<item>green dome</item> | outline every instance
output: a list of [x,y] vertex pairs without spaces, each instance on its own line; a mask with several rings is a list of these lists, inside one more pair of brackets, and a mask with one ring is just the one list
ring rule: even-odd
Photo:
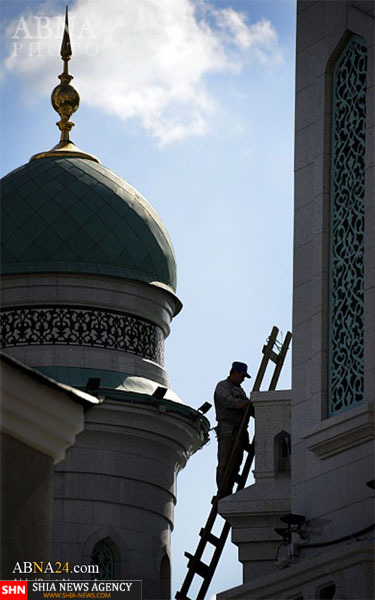
[[80,158],[50,157],[32,161],[13,171],[1,180],[2,210],[2,274],[53,272],[88,273],[117,276],[163,286],[172,291],[176,291],[176,266],[173,248],[167,232],[155,210],[138,192],[117,175],[94,161]]

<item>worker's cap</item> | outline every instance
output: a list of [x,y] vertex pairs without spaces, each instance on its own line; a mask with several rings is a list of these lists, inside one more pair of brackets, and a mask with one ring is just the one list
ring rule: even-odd
[[251,376],[247,373],[248,368],[247,364],[246,364],[242,362],[236,362],[238,361],[232,363],[232,370],[243,373],[246,376],[244,377],[250,378]]

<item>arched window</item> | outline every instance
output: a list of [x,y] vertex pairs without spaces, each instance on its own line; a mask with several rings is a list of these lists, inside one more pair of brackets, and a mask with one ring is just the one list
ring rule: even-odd
[[160,571],[160,598],[164,600],[169,600],[171,596],[171,575],[170,562],[169,558],[166,553],[161,560]]
[[316,596],[318,600],[333,600],[335,596],[336,591],[336,587],[334,583],[332,582],[327,584],[326,584],[318,588]]
[[107,538],[97,542],[94,547],[92,551],[91,562],[99,567],[99,573],[92,578],[103,580],[108,580],[115,579],[115,571],[114,567],[115,563],[115,558],[111,542],[112,541]]
[[291,469],[291,463],[290,459],[291,451],[291,437],[289,433],[285,431],[280,431],[274,438],[274,458],[275,462],[274,466],[275,474],[285,473],[289,473]]
[[364,346],[364,202],[365,180],[365,142],[367,50],[363,39],[353,35],[336,62],[333,74],[332,138],[331,153],[330,226],[329,312],[329,404],[328,415],[331,416],[358,404],[363,401]]

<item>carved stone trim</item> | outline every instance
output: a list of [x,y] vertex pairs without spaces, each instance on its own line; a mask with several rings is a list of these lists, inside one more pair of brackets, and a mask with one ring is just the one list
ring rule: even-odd
[[23,346],[62,345],[104,348],[137,355],[155,362],[162,366],[164,361],[164,337],[161,328],[148,321],[127,313],[73,306],[49,306],[18,307],[17,309],[3,310],[0,317],[1,323],[1,344],[3,348]]
[[329,416],[335,415],[363,402],[364,370],[363,341],[364,337],[364,206],[365,184],[365,142],[366,120],[367,49],[361,37],[353,36],[336,64],[334,75],[331,186],[330,264],[329,397]]

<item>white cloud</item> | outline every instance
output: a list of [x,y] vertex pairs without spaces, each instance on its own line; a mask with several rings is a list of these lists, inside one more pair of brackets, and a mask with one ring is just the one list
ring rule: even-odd
[[246,22],[246,15],[231,8],[227,8],[220,11],[214,11],[218,25],[229,32],[233,38],[233,42],[240,48],[246,50],[252,50],[254,56],[263,62],[274,61],[278,61],[282,58],[278,46],[277,33],[269,20],[263,19],[249,26]]
[[[77,89],[86,104],[97,107],[125,122],[128,118],[138,118],[148,132],[157,137],[161,146],[192,135],[203,135],[208,131],[210,115],[215,111],[215,100],[206,83],[206,75],[214,73],[238,72],[248,60],[279,61],[280,55],[276,32],[269,20],[247,23],[245,15],[231,8],[215,9],[205,0],[199,0],[199,9],[193,0],[107,0],[101,3],[90,0],[78,0],[70,10],[70,26],[73,51],[73,63],[70,70],[76,75]],[[6,37],[9,47],[5,64],[5,71],[21,79],[24,85],[25,99],[31,102],[50,92],[57,75],[57,64],[63,25],[63,16],[57,13],[55,3],[47,3],[36,13],[28,12],[9,25]]]

